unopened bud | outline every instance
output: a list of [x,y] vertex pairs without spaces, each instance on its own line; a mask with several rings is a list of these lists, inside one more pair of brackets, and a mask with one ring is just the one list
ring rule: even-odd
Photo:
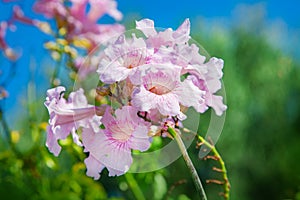
[[14,50],[10,48],[6,48],[5,50],[4,48],[4,53],[7,58],[12,61],[16,61],[17,60],[19,56],[13,51]]
[[80,48],[84,48],[88,49],[91,48],[92,44],[88,39],[84,38],[75,38],[73,41],[73,45]]
[[59,86],[61,83],[60,79],[56,78],[54,79],[52,84],[55,86]]
[[59,29],[59,34],[63,36],[65,36],[67,33],[67,31],[65,27],[63,27]]
[[44,45],[44,49],[45,48],[49,50],[58,50],[59,49],[57,43],[56,43],[52,41],[48,42],[47,41]]
[[52,34],[53,32],[51,28],[49,23],[45,22],[38,21],[34,21],[34,25],[38,28],[43,32],[47,34]]

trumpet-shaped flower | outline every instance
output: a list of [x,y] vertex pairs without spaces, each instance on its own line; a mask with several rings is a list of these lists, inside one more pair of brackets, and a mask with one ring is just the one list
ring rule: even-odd
[[98,180],[100,176],[99,174],[105,166],[109,172],[109,176],[121,175],[127,172],[132,163],[131,149],[145,151],[150,147],[150,143],[148,135],[150,125],[137,116],[137,110],[131,106],[125,106],[115,111],[116,117],[113,117],[108,108],[101,120],[106,129],[101,129],[96,132],[89,128],[83,129],[82,138],[84,147],[86,152],[89,152],[89,157],[85,161],[87,168],[87,175],[93,177]]
[[183,116],[183,114],[180,110],[180,104],[187,107],[192,106],[198,108],[204,101],[203,97],[205,92],[196,87],[191,80],[187,79],[183,81],[180,80],[181,67],[172,65],[151,65],[149,64],[145,74],[141,78],[141,82],[140,86],[136,88],[133,92],[132,99],[132,105],[136,107],[141,111],[149,111],[152,109],[157,108],[159,112],[163,115],[172,116]]
[[114,24],[106,25],[97,23],[103,15],[107,14],[117,20],[122,20],[122,13],[116,9],[117,3],[113,0],[70,0],[69,7],[61,0],[41,0],[36,2],[34,6],[35,11],[45,15],[48,18],[55,18],[59,27],[59,28],[64,27],[67,32],[67,40],[71,42],[84,38],[89,40],[89,47],[86,48],[90,51],[100,43],[106,42],[111,36],[124,31],[124,27],[119,24]]
[[115,42],[115,43],[111,45],[105,50],[105,54],[106,58],[101,61],[99,67],[97,71],[100,76],[100,80],[108,84],[124,80],[129,76],[129,77],[133,75],[139,67],[147,62],[148,57],[150,50],[147,50],[145,41],[141,38],[137,38],[133,35],[131,40],[127,40],[123,34]]
[[[96,40],[95,42],[99,41],[94,35],[101,36],[103,32],[105,33],[109,32],[111,37],[113,32],[118,31],[122,32],[124,30],[123,26],[119,25],[103,25],[97,24],[98,20],[105,14],[108,14],[117,20],[122,20],[122,13],[117,10],[117,3],[113,0],[71,0],[72,4],[69,10],[70,12],[68,17],[68,21],[72,24],[69,28],[69,37],[77,37],[83,36],[90,39],[92,41]],[[89,5],[89,11],[86,13],[88,7]]]
[[100,112],[101,108],[96,109],[93,105],[88,105],[86,98],[83,93],[82,88],[75,92],[72,92],[67,100],[62,97],[63,93],[65,92],[65,88],[61,86],[47,90],[47,97],[45,102],[45,106],[47,107],[50,117],[49,121],[49,125],[47,129],[48,134],[47,137],[46,145],[52,153],[56,156],[60,153],[61,147],[58,145],[57,140],[64,139],[71,133],[73,137],[74,142],[79,145],[82,145],[76,132],[79,126],[85,127],[89,127],[93,129],[97,130],[100,123],[100,117],[96,116],[96,112]]

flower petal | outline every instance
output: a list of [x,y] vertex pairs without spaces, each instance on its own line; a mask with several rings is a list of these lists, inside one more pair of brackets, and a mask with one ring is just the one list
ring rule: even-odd
[[93,180],[98,180],[100,177],[100,173],[104,168],[105,166],[90,154],[89,157],[87,157],[84,161],[85,164],[87,168],[87,173],[86,171],[87,176],[93,177],[95,179]]
[[46,145],[50,152],[54,154],[56,156],[58,156],[61,150],[61,146],[59,145],[55,136],[52,131],[51,126],[48,125],[47,128],[47,136]]
[[199,113],[199,110],[200,106],[204,103],[204,99],[203,97],[205,94],[205,92],[200,90],[200,89],[193,84],[192,80],[186,79],[185,79],[176,90],[176,94],[178,95],[179,101],[182,105],[188,107],[193,106]]
[[148,134],[149,128],[145,126],[138,126],[134,131],[132,134],[132,136],[129,140],[129,147],[132,149],[143,151],[144,151],[148,150],[150,146],[150,142]]
[[136,29],[141,30],[145,35],[147,37],[156,35],[157,33],[154,27],[154,21],[149,19],[142,19],[144,20],[136,21]]

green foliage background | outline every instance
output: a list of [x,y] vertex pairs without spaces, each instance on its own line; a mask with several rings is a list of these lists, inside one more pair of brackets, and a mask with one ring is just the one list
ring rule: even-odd
[[[225,160],[231,185],[231,199],[235,200],[270,199],[300,199],[300,163],[299,159],[300,147],[300,68],[299,59],[294,58],[272,45],[258,28],[252,31],[234,25],[229,29],[218,29],[208,32],[201,30],[194,32],[193,38],[197,41],[213,56],[223,58],[225,62],[223,79],[226,91],[228,110],[226,114],[226,120],[223,132],[217,144],[217,148]],[[21,129],[17,130],[10,126],[12,131],[10,135],[5,135],[3,123],[0,127],[0,193],[1,199],[134,199],[140,191],[146,199],[177,199],[182,200],[198,198],[189,173],[182,158],[161,170],[149,173],[139,174],[132,174],[119,177],[109,177],[105,169],[100,180],[95,181],[85,175],[85,167],[83,163],[85,156],[80,148],[73,145],[70,139],[64,141],[62,154],[57,158],[50,154],[45,146],[45,123],[48,117],[43,104],[43,98],[28,99],[27,103],[28,111],[25,118],[18,117],[16,112],[16,119]],[[193,143],[189,149],[190,154],[196,166],[202,180],[218,178],[218,174],[210,168],[215,165],[214,161],[197,159],[198,151]],[[209,199],[223,199],[217,194],[222,191],[222,186],[204,183]],[[205,127],[209,121],[209,112],[202,117],[200,132],[205,133]],[[35,82],[28,86],[29,98],[35,91]]]

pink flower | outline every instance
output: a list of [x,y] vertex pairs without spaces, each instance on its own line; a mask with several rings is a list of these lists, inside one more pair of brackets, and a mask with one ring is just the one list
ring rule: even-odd
[[[82,22],[93,23],[91,24],[96,24],[98,20],[106,14],[110,15],[112,17],[116,20],[121,20],[123,16],[121,12],[117,10],[117,3],[113,0],[71,0],[72,4],[70,8],[70,12],[71,16]],[[86,13],[87,8],[89,5],[89,10],[87,14]]]
[[64,139],[71,133],[74,141],[77,145],[81,146],[82,145],[76,132],[79,127],[88,127],[97,130],[100,124],[100,117],[96,116],[96,112],[101,112],[101,108],[96,109],[94,106],[88,105],[86,98],[83,93],[83,89],[79,89],[79,90],[70,94],[68,100],[63,98],[63,93],[65,92],[65,88],[61,86],[47,90],[47,95],[45,103],[44,103],[48,110],[50,115],[49,124],[47,131],[48,134],[47,137],[46,145],[52,153],[56,156],[60,153],[61,147],[58,145],[57,140]]
[[60,17],[65,17],[67,13],[67,10],[65,6],[64,5],[63,0],[39,0],[34,4],[33,9],[35,12],[43,14],[45,17],[49,18],[53,18],[57,17],[62,18]]
[[100,63],[99,67],[97,71],[100,76],[101,81],[108,84],[124,80],[128,77],[132,76],[136,71],[138,67],[146,63],[150,50],[147,51],[146,42],[141,38],[137,38],[134,34],[131,39],[125,39],[125,35],[121,35],[118,39],[105,50],[105,57]]
[[108,109],[101,120],[106,129],[101,129],[95,132],[93,129],[87,128],[83,129],[82,138],[83,144],[86,152],[89,152],[89,157],[84,160],[87,167],[87,175],[97,179],[101,178],[99,174],[105,166],[109,172],[109,176],[122,175],[128,171],[132,163],[131,149],[145,151],[150,147],[149,136],[148,138],[149,126],[147,123],[137,116],[137,110],[131,106],[125,106],[115,111],[115,119],[111,114],[109,109]]
[[111,37],[124,31],[124,26],[117,24],[112,24],[108,25],[102,24],[98,24],[98,20],[104,15],[107,14],[118,20],[122,20],[122,13],[116,9],[117,5],[115,1],[111,0],[70,0],[69,6],[65,4],[63,0],[39,0],[34,6],[34,11],[44,14],[48,18],[55,18],[56,21],[59,28],[63,27],[67,29],[67,39],[71,42],[77,39],[82,39],[80,38],[88,39],[91,44],[86,48],[89,52],[93,50],[99,43],[103,44]]
[[[122,20],[122,14],[118,11],[116,7],[117,5],[115,1],[111,0],[71,0],[72,4],[69,10],[69,14],[67,17],[67,21],[69,22],[68,35],[69,38],[78,37],[84,37],[88,39],[93,43],[94,48],[99,42],[103,43],[108,37],[100,37],[104,34],[108,33],[111,38],[116,32],[124,32],[124,27],[118,24],[114,25],[101,25],[97,23],[100,18],[105,14],[109,14],[110,15],[117,20]],[[88,13],[86,13],[89,4],[90,7]]]
[[170,64],[169,65],[149,64],[145,74],[141,78],[141,82],[140,86],[136,88],[133,92],[132,99],[132,105],[136,107],[139,111],[149,111],[152,109],[157,108],[159,112],[163,115],[168,116],[177,116],[181,119],[183,115],[184,116],[180,109],[180,105],[188,107],[192,106],[198,108],[204,102],[203,95],[206,93],[196,87],[191,80],[187,79],[183,81],[180,80],[181,67]]

